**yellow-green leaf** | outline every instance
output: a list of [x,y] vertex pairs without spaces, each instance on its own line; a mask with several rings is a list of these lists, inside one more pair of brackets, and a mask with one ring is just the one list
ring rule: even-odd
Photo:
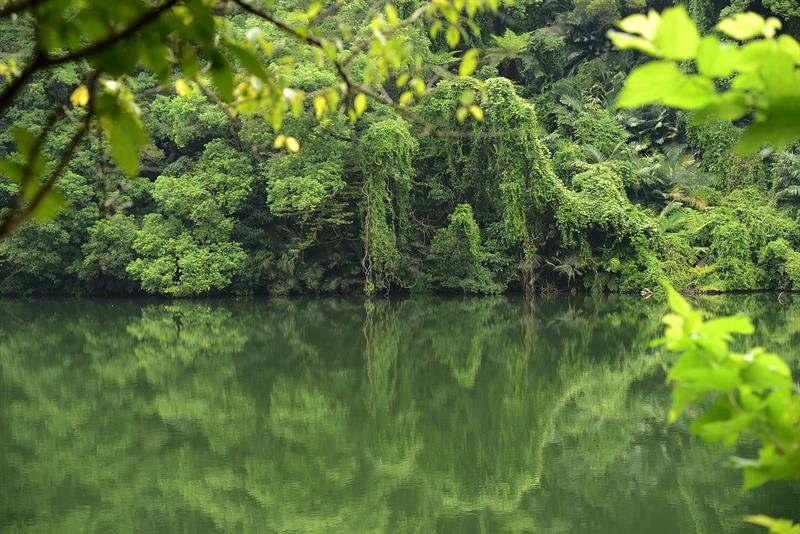
[[661,55],[669,59],[680,60],[694,59],[700,40],[700,35],[696,27],[683,6],[679,5],[675,7],[666,9],[662,14],[660,23],[656,32],[655,43]]
[[84,107],[88,104],[89,100],[89,91],[86,85],[80,84],[72,93],[70,97],[70,101],[74,107]]
[[360,93],[354,97],[354,109],[358,118],[363,114],[367,107],[367,98],[364,93]]
[[447,43],[450,48],[455,48],[458,44],[460,40],[460,32],[456,26],[450,25],[447,29],[445,37]]
[[462,58],[461,62],[459,66],[459,76],[470,76],[475,70],[477,66],[478,62],[478,50],[473,48],[467,51]]
[[300,151],[300,145],[297,139],[291,136],[287,136],[285,141],[286,143],[287,150],[292,153],[296,153]]
[[479,121],[483,121],[484,119],[484,114],[483,109],[476,105],[472,105],[468,108],[470,113],[475,119]]
[[177,94],[181,96],[186,96],[191,93],[191,89],[188,83],[182,79],[180,79],[175,82],[175,89]]

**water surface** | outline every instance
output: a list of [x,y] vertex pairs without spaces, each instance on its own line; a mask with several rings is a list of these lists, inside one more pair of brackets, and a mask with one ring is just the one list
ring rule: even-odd
[[[747,512],[797,518],[800,490],[792,484],[773,484],[753,492],[740,492],[740,474],[724,464],[729,451],[703,444],[687,434],[685,421],[669,427],[664,421],[669,392],[663,378],[670,357],[647,348],[656,335],[663,304],[636,298],[563,296],[545,300],[413,298],[384,301],[329,299],[159,302],[139,300],[0,302],[0,532],[204,532],[349,533],[404,532],[679,533],[757,532],[738,521]],[[748,312],[757,322],[757,342],[800,362],[800,298],[761,295],[704,298],[698,304],[711,313]]]

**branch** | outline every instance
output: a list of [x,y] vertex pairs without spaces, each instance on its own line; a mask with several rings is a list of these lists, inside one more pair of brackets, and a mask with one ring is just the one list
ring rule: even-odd
[[[38,53],[34,55],[33,60],[14,81],[9,84],[0,96],[0,114],[12,103],[16,95],[33,75],[39,71],[50,67],[78,61],[92,56],[107,49],[121,41],[130,37],[153,22],[164,12],[176,5],[181,0],[167,0],[165,3],[149,11],[121,32],[112,34],[83,48],[65,55],[55,57],[45,54]],[[30,0],[36,2],[42,0]]]
[[302,42],[307,42],[321,49],[325,47],[323,41],[317,37],[302,31],[278,19],[271,14],[248,4],[242,0],[232,0],[234,4],[238,5],[243,10],[251,14],[269,22],[284,32],[293,36]]
[[[247,12],[269,22],[284,32],[295,37],[300,41],[311,45],[324,51],[327,47],[325,41],[313,35],[309,32],[302,31],[276,18],[272,14],[254,7],[241,0],[231,0],[237,5]],[[339,76],[343,80],[347,87],[347,92],[356,86],[345,69],[343,64],[334,59],[330,59]]]
[[[56,166],[25,208],[21,207],[28,185],[31,163],[27,163],[22,182],[10,214],[0,225],[0,239],[7,237],[12,233],[33,214],[47,195],[52,189],[71,160],[75,152],[89,129],[93,114],[94,93],[96,84],[100,74],[96,71],[91,75],[89,83],[90,97],[89,107],[79,129],[74,133]],[[55,125],[60,112],[54,111],[51,115],[36,142],[34,154],[40,150],[46,137]],[[35,155],[31,155],[32,160]]]
[[[330,60],[336,70],[338,75],[346,85],[345,98],[348,93],[361,93],[390,107],[403,118],[422,127],[421,135],[432,135],[443,138],[492,137],[525,136],[530,134],[525,130],[517,130],[510,132],[464,132],[442,131],[440,125],[429,122],[395,103],[385,92],[381,94],[367,86],[353,81],[346,69],[346,65],[359,53],[366,49],[370,41],[366,40],[359,43],[350,49],[350,55],[342,61],[334,59]],[[295,37],[300,41],[323,50],[326,50],[326,42],[308,32],[302,31],[278,19],[274,15],[250,5],[243,0],[230,0],[245,11],[270,23],[286,33]],[[391,28],[385,35],[389,35],[416,22],[430,9],[432,1],[424,4],[407,17]]]
[[[400,21],[389,29],[384,35],[387,38],[399,30],[409,26],[421,18],[429,9],[432,4],[433,3],[429,2],[424,4],[416,10],[408,17]],[[365,50],[369,44],[369,39],[363,39],[349,50],[349,54],[343,61],[343,65],[348,65],[355,57],[359,53]]]
[[11,214],[0,226],[0,239],[7,237],[12,233],[24,222],[29,219],[60,178],[87,132],[90,125],[92,113],[87,111],[84,122],[81,126],[73,135],[63,153],[56,166],[47,179],[38,190],[27,206],[20,212]]

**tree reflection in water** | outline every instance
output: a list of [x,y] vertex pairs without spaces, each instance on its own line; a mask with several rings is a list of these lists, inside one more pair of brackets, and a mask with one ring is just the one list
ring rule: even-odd
[[[664,310],[662,304],[631,298],[577,296],[527,302],[516,298],[466,299],[417,298],[362,301],[345,299],[175,302],[170,304],[134,301],[3,302],[0,306],[2,337],[0,344],[0,529],[16,531],[102,532],[665,532],[745,532],[738,517],[754,510],[790,517],[799,492],[789,484],[741,494],[738,473],[723,467],[726,451],[696,443],[681,427],[663,423],[669,393],[663,383],[666,357],[647,348]],[[763,343],[797,361],[800,307],[763,296],[704,298],[699,304],[712,312],[746,311],[755,317]]]

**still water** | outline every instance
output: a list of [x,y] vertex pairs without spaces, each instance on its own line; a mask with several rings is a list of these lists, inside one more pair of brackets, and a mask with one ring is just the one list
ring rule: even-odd
[[[664,422],[669,393],[663,376],[670,357],[647,347],[658,333],[663,304],[636,298],[564,296],[530,302],[515,298],[471,299],[415,298],[370,302],[342,299],[250,301],[75,301],[0,302],[0,532],[175,532],[378,533],[382,532],[681,533],[761,532],[739,522],[744,513],[764,513],[797,519],[798,485],[775,484],[747,493],[740,492],[740,474],[724,464],[729,451],[706,445],[687,435],[685,421],[671,427]],[[696,303],[711,313],[747,312],[756,319],[758,343],[780,352],[796,364],[800,359],[800,298],[765,296],[706,297]]]

